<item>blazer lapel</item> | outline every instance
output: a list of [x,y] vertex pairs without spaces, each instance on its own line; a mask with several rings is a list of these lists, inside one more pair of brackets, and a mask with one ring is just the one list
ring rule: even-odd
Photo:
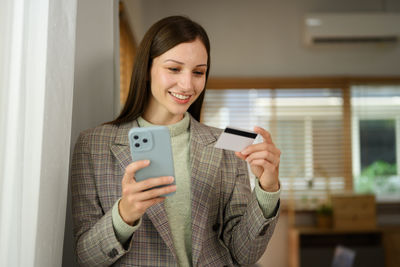
[[136,120],[135,122],[123,124],[118,127],[116,135],[114,142],[115,143],[111,146],[111,150],[114,155],[118,161],[121,168],[124,174],[125,169],[132,161],[131,154],[130,156],[130,151],[128,135],[129,130],[133,127],[137,127],[137,125]]
[[[118,128],[116,136],[114,143],[111,147],[112,152],[118,161],[121,168],[124,174],[125,169],[132,161],[129,143],[128,134],[129,130],[133,127],[138,127],[136,120],[131,123],[123,124]],[[176,259],[175,251],[172,239],[172,235],[170,230],[166,212],[162,202],[147,209],[146,214],[152,222],[159,234],[162,238],[171,251]]]
[[190,126],[191,136],[190,148],[191,162],[191,173],[192,209],[192,254],[194,266],[195,266],[199,258],[203,242],[204,232],[206,225],[210,205],[209,201],[216,201],[211,198],[210,194],[213,190],[215,178],[217,176],[222,156],[222,150],[213,148],[216,139],[206,126],[202,125],[192,118]]

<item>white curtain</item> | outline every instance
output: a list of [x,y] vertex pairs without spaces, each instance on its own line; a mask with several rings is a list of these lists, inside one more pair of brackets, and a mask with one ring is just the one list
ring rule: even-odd
[[[64,226],[64,219],[51,212],[51,205],[58,208],[66,205],[67,182],[72,104],[74,46],[75,30],[76,1],[59,0],[57,4],[50,0],[2,0],[0,6],[0,156],[0,266],[55,266],[61,262],[62,238]],[[49,167],[49,158],[63,161]],[[62,58],[64,69],[55,68],[56,62],[61,62]],[[58,97],[62,98],[63,104],[51,102]],[[63,40],[64,46],[56,47],[57,40]],[[61,242],[54,244],[60,236],[57,232],[61,232]],[[51,182],[51,188],[46,185],[52,178],[55,182]],[[48,246],[37,246],[44,242],[48,242]],[[54,228],[44,230],[50,223]],[[52,248],[45,254],[43,248]],[[61,121],[57,122],[53,116],[58,116]],[[54,199],[57,193],[59,199]],[[53,150],[57,145],[57,151]],[[42,203],[53,203],[48,205]]]

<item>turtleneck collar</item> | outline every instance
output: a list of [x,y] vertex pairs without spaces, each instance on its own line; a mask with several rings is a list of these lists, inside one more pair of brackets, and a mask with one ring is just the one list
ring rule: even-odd
[[[190,117],[187,111],[184,115],[183,119],[178,122],[174,124],[168,125],[166,125],[169,129],[171,137],[177,136],[185,132],[189,129],[190,121]],[[137,120],[138,126],[141,127],[160,126],[151,123],[147,121],[143,118],[140,115]]]

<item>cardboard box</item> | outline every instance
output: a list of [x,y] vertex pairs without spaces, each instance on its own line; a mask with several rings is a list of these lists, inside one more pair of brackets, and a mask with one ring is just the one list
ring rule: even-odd
[[376,210],[375,195],[365,195],[347,194],[345,195],[333,195],[331,199],[332,200],[333,214],[333,224],[334,228],[345,229],[372,229],[376,228]]

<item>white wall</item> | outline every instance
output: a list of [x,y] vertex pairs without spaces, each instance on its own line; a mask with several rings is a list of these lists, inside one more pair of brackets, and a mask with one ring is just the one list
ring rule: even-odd
[[133,25],[136,33],[142,33],[136,38],[140,41],[148,27],[157,20],[165,16],[181,14],[187,15],[204,26],[209,34],[211,41],[211,76],[305,76],[364,75],[400,75],[400,43],[395,46],[369,45],[328,45],[317,48],[305,47],[302,43],[302,16],[309,12],[376,12],[381,11],[400,12],[400,1],[396,0],[285,0],[254,0],[250,1],[234,0],[213,0],[193,1],[171,0],[166,1],[160,0],[147,1],[143,0],[124,0],[128,3],[140,2],[143,14],[140,25]]
[[[117,1],[105,0],[78,0],[77,13],[76,42],[75,65],[75,77],[72,120],[71,141],[71,153],[72,155],[74,145],[80,132],[84,130],[98,125],[104,122],[112,120],[119,110],[119,76],[117,66],[119,67],[119,54],[118,5]],[[75,260],[73,235],[72,234],[71,201],[69,191],[64,242],[63,266],[68,267],[78,266]]]

